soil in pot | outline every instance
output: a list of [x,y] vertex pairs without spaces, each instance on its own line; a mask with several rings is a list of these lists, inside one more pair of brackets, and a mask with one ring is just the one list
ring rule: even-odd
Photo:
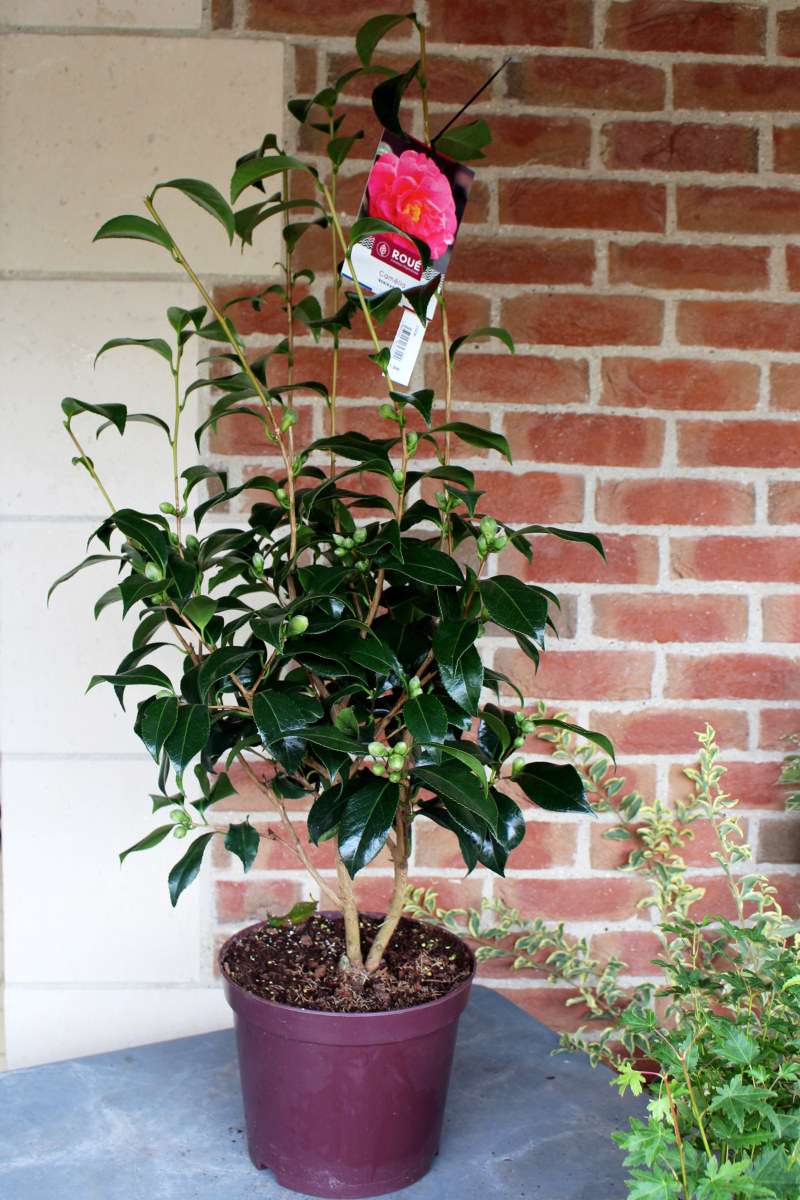
[[[343,919],[321,913],[296,926],[262,926],[243,934],[229,945],[221,961],[222,968],[232,981],[253,995],[296,1008],[335,1013],[384,1012],[412,1008],[443,997],[464,983],[472,974],[472,959],[463,943],[444,930],[402,918],[390,942],[379,969],[362,984],[349,982],[337,968],[345,950]],[[380,925],[380,919],[361,916],[362,950],[365,956]]]

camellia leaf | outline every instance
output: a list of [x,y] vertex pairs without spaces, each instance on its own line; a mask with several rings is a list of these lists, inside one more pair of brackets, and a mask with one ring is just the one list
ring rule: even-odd
[[159,225],[145,218],[135,215],[123,215],[112,219],[105,223],[96,234],[92,241],[116,238],[128,238],[148,241],[162,246],[172,253],[173,245],[169,236]]
[[550,726],[569,730],[592,742],[603,750],[612,760],[616,764],[615,754],[612,742],[605,735],[588,730],[578,725],[552,718],[531,718],[536,726]]
[[590,545],[605,559],[605,553],[600,539],[594,534],[578,531],[566,530],[554,527],[532,525],[513,531],[517,536],[532,533],[541,533],[550,534],[563,540],[581,542]]
[[147,749],[157,763],[158,763],[164,742],[174,728],[178,717],[179,702],[177,697],[171,696],[154,700],[149,704],[142,723],[141,737]]
[[448,555],[435,549],[406,542],[403,548],[403,562],[395,561],[385,564],[387,568],[405,575],[424,584],[444,586],[461,586],[464,581],[460,566]]
[[470,811],[476,813],[485,820],[494,833],[498,829],[498,813],[495,801],[482,787],[470,767],[458,760],[439,766],[431,765],[413,767],[413,774],[423,786],[441,796],[454,801]]
[[198,875],[205,850],[214,833],[203,833],[193,841],[186,853],[171,870],[168,879],[170,899],[173,907],[177,904],[177,900],[185,889]]
[[379,123],[390,132],[407,142],[408,138],[400,123],[399,114],[403,96],[418,72],[420,65],[419,59],[404,73],[387,79],[375,87],[372,93],[372,106]]
[[441,744],[446,737],[448,725],[446,709],[434,696],[423,695],[407,700],[402,713],[408,730],[415,742],[426,744]]
[[476,619],[467,621],[442,621],[433,634],[432,647],[435,656],[438,663],[447,667],[454,668],[460,661],[464,654],[474,643],[478,634],[478,623]]
[[401,403],[406,403],[410,404],[419,411],[429,429],[431,421],[432,411],[435,394],[432,389],[422,389],[415,392],[407,394],[403,393],[391,393],[393,399]]
[[157,185],[152,192],[153,197],[159,189],[166,188],[178,190],[192,200],[207,212],[214,216],[224,227],[229,238],[229,244],[233,242],[234,230],[234,215],[230,207],[218,190],[210,184],[200,180],[181,178]]
[[123,602],[123,618],[134,605],[141,601],[164,591],[167,582],[163,580],[151,581],[142,575],[134,574],[121,582],[117,589]]
[[519,786],[529,800],[547,811],[560,812],[592,813],[592,809],[586,797],[580,775],[571,764],[560,765],[550,762],[536,762],[527,764],[513,776],[513,782]]
[[112,423],[118,430],[120,434],[124,434],[127,417],[127,406],[120,404],[92,405],[71,397],[66,397],[62,400],[61,407],[67,418],[66,427],[70,428],[71,419],[81,412],[87,412],[102,416]]
[[492,140],[491,132],[485,120],[481,118],[471,123],[451,128],[434,139],[432,144],[437,152],[459,162],[485,158],[481,148],[491,144]]
[[253,699],[253,715],[259,731],[266,745],[289,733],[305,729],[306,722],[302,712],[288,696],[279,692],[259,692]]
[[468,341],[480,337],[491,337],[499,339],[507,346],[511,353],[516,353],[513,339],[507,330],[497,327],[483,327],[469,334],[456,338],[451,344],[449,353],[452,366],[458,350]]
[[258,853],[260,838],[258,832],[249,822],[247,817],[244,822],[230,825],[224,839],[224,846],[230,852],[237,855],[241,860],[246,874],[252,866]]
[[113,515],[113,520],[120,532],[126,537],[140,544],[162,568],[166,568],[168,553],[168,544],[163,534],[157,527],[129,508],[115,511]]
[[395,654],[386,644],[375,639],[371,639],[355,642],[349,652],[354,661],[379,675],[387,676],[393,673],[400,679],[404,678],[404,672]]
[[235,202],[247,187],[264,179],[289,170],[297,169],[302,170],[317,177],[316,171],[298,159],[288,155],[273,154],[243,162],[236,168],[231,181],[231,204]]
[[172,684],[167,675],[157,667],[151,664],[143,664],[131,670],[117,674],[101,675],[94,675],[86,691],[90,690],[100,682],[108,682],[115,686],[123,686],[145,685],[172,690]]
[[505,629],[541,641],[544,636],[548,609],[546,600],[514,576],[500,575],[487,580],[481,580],[478,585],[483,602],[492,620]]
[[218,602],[210,597],[201,595],[194,597],[183,607],[182,612],[193,624],[202,631],[207,625],[216,612]]
[[404,14],[388,14],[375,16],[366,21],[357,32],[355,40],[355,46],[356,52],[363,66],[368,67],[371,62],[372,56],[378,44],[390,30],[407,19],[415,20],[415,12]]
[[[170,824],[158,828],[154,830],[138,842],[123,852],[119,854],[120,863],[124,862],[125,858],[132,853],[152,848],[160,843],[173,830],[174,826]],[[173,799],[169,798],[167,803],[173,803]]]
[[524,817],[519,807],[513,800],[498,789],[493,788],[489,791],[497,806],[498,812],[498,824],[496,834],[497,841],[509,852],[518,846],[525,836],[526,828]]
[[457,664],[450,666],[440,662],[439,666],[442,682],[447,692],[456,703],[467,712],[474,716],[478,715],[478,708],[485,670],[478,650],[473,646],[465,650]]
[[255,652],[251,649],[242,649],[235,646],[214,651],[202,664],[197,679],[198,690],[201,696],[205,697],[212,686],[219,680],[224,678],[237,671]]
[[97,353],[94,360],[95,364],[101,355],[110,349],[127,346],[139,346],[153,350],[168,362],[172,368],[172,349],[165,340],[157,338],[149,339],[115,338],[105,343]]
[[431,428],[430,434],[452,432],[467,444],[481,448],[488,448],[493,449],[505,456],[511,464],[512,460],[509,444],[504,436],[466,422],[455,421]]
[[393,823],[399,800],[399,787],[385,778],[372,778],[367,785],[350,798],[339,822],[338,842],[340,855],[351,878],[378,855],[385,844]]
[[122,561],[119,555],[93,555],[88,557],[75,567],[70,570],[56,580],[49,589],[47,595],[47,603],[55,589],[62,583],[68,580],[80,571],[87,567],[92,566],[100,562],[111,561]]
[[208,710],[205,705],[185,704],[179,707],[175,726],[165,742],[165,748],[176,775],[180,775],[191,760],[205,747],[210,735],[210,722]]

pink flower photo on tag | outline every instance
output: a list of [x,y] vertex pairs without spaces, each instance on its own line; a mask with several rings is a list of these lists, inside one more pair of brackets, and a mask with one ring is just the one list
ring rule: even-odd
[[432,259],[439,259],[453,243],[458,225],[455,204],[451,184],[432,158],[413,150],[405,150],[398,156],[393,153],[385,153],[376,160],[369,179],[368,190],[369,215],[389,222],[406,232],[423,239],[430,247]]

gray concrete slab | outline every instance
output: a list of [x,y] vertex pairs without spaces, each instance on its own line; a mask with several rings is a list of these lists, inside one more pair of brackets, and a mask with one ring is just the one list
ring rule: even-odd
[[[0,1195],[5,1200],[151,1200],[289,1200],[297,1194],[278,1187],[271,1173],[254,1169],[247,1154],[233,1033],[221,1032],[10,1072],[0,1076]],[[621,1099],[609,1085],[613,1073],[575,1054],[550,1057],[557,1035],[489,988],[477,987],[461,1022],[440,1154],[427,1178],[393,1197],[408,1200],[624,1200],[622,1156],[609,1135],[645,1110],[643,1100]]]

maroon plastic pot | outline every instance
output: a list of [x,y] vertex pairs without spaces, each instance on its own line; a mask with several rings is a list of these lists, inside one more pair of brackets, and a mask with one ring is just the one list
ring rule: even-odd
[[[338,1014],[293,1008],[252,995],[222,973],[225,996],[233,1011],[249,1152],[255,1167],[271,1169],[282,1187],[312,1196],[354,1200],[382,1195],[408,1186],[426,1174],[438,1150],[459,1018],[468,1001],[475,972],[474,956],[472,976],[445,997],[413,1008],[382,1013]],[[232,941],[267,924],[261,922],[241,931],[221,947],[220,962]]]

